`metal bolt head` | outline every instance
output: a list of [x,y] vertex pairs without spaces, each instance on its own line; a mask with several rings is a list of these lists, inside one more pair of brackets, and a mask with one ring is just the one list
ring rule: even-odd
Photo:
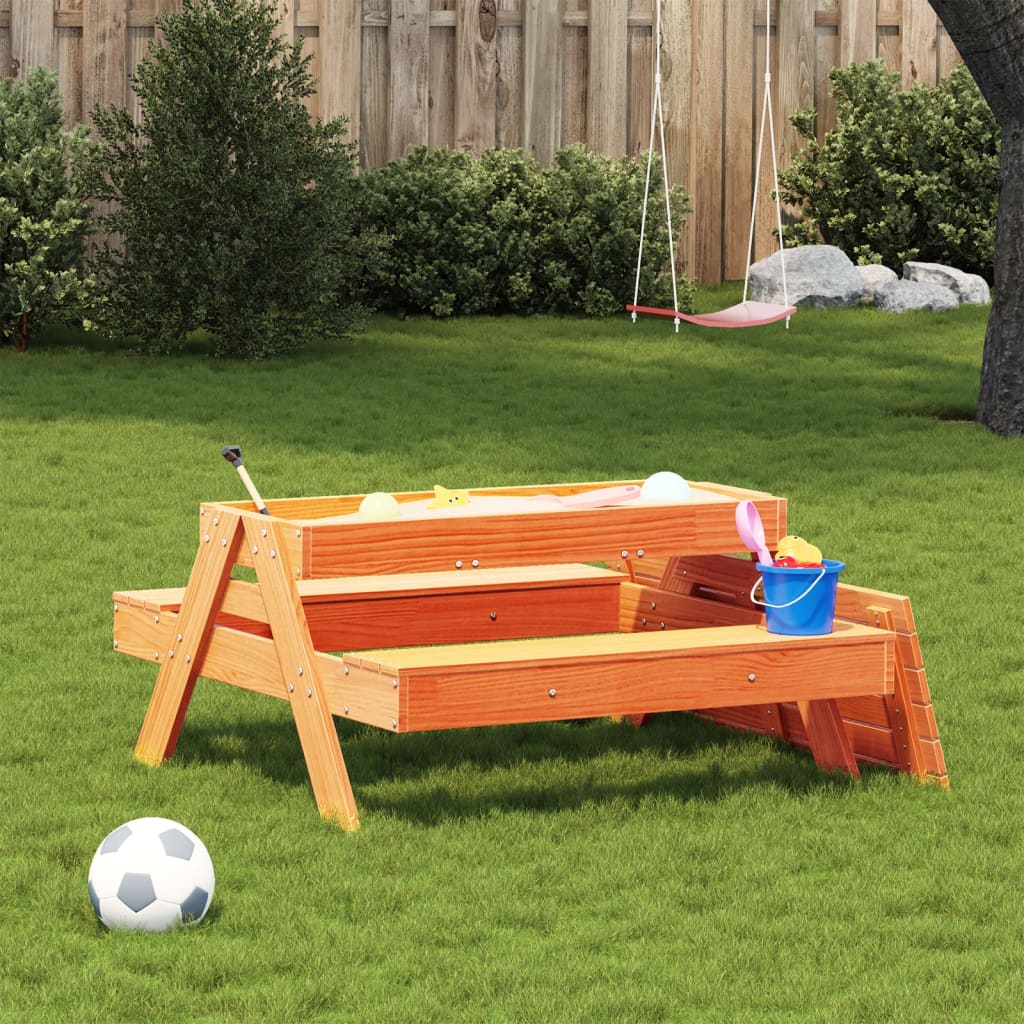
[[473,559],[471,564],[473,568],[479,567],[480,564],[478,559]]
[[752,672],[748,674],[747,678],[749,682],[755,682],[756,680],[756,674]]
[[624,558],[624,559],[628,558],[629,554],[627,550],[623,549],[620,553],[620,557]]
[[392,688],[398,688],[398,680],[396,679],[392,679],[391,684]]
[[491,621],[496,621],[497,617],[497,615],[496,611],[492,611],[489,613],[489,617]]
[[463,567],[463,563],[460,559],[455,562],[455,567],[456,569],[460,569]]
[[557,691],[555,688],[551,688],[548,692],[549,697],[553,698],[557,695]]

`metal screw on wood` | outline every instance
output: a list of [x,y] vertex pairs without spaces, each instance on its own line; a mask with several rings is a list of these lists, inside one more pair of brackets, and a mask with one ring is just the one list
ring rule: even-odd
[[551,688],[548,692],[549,697],[553,698],[556,697],[557,691],[555,688]]
[[756,681],[756,677],[755,673],[749,673],[747,677],[748,681],[750,682],[754,682]]

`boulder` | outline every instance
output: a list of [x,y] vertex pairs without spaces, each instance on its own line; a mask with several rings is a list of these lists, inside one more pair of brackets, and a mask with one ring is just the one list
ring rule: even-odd
[[898,280],[896,272],[880,264],[857,266],[856,270],[860,277],[864,289],[861,303],[867,305],[874,304],[877,292],[883,287],[891,282]]
[[[826,245],[809,245],[787,249],[751,265],[749,277],[749,296],[752,300],[782,304],[788,295],[789,304],[815,307],[844,306],[858,306],[864,290],[860,275],[848,257],[837,247]],[[782,263],[785,259],[786,296],[783,291]]]
[[931,283],[897,279],[884,286],[877,291],[875,298],[877,308],[890,312],[901,313],[912,310],[927,309],[934,311],[945,311],[958,308],[959,302],[957,295],[947,287]]
[[960,303],[983,304],[990,302],[990,292],[988,284],[981,276],[964,272],[942,264],[910,261],[903,265],[903,276],[905,280],[939,285],[953,291]]

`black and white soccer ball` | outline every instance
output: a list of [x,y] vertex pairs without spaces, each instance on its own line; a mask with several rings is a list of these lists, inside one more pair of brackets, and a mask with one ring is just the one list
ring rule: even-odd
[[130,821],[111,832],[98,847],[90,866],[88,880],[89,895],[97,917],[107,928],[160,932],[181,924],[193,924],[203,919],[210,905],[214,890],[214,868],[206,847],[194,833],[180,823],[160,817],[147,817]]

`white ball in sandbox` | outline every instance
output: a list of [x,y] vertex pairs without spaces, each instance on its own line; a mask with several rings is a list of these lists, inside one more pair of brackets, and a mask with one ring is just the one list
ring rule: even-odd
[[686,500],[690,494],[690,487],[686,480],[676,473],[669,471],[662,471],[653,474],[646,479],[641,487],[640,497],[645,500],[663,502],[676,502]]
[[380,492],[374,492],[366,496],[360,504],[358,513],[361,518],[369,520],[383,520],[397,518],[400,513],[399,503],[391,494]]

